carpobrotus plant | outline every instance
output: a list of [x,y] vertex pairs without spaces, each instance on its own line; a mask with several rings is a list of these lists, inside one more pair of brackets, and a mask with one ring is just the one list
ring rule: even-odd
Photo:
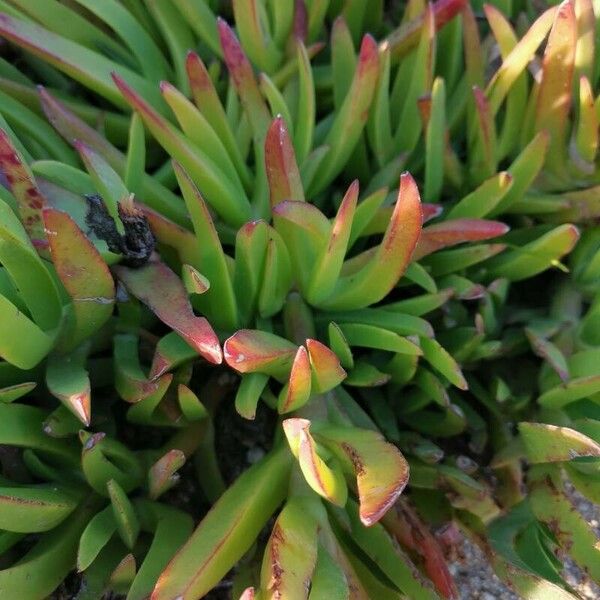
[[[7,42],[0,64],[0,165],[5,185],[0,187],[0,437],[3,469],[0,496],[0,598],[44,599],[62,584],[81,600],[114,592],[136,600],[201,599],[226,577],[234,599],[458,598],[444,555],[459,531],[481,546],[499,576],[523,598],[574,598],[560,572],[565,551],[593,578],[600,581],[600,554],[594,533],[572,505],[569,484],[593,501],[600,500],[598,402],[600,391],[600,271],[598,135],[596,17],[591,0],[570,0],[541,12],[527,3],[470,4],[462,0],[409,1],[402,16],[382,1],[234,0],[230,6],[209,0],[46,1],[8,0],[0,4],[0,34]],[[221,437],[236,416],[257,423],[250,433],[266,441],[232,469]],[[192,502],[176,494],[181,488],[194,490]]]

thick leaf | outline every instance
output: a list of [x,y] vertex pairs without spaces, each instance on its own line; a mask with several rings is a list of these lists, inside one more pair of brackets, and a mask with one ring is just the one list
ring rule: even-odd
[[239,229],[236,235],[234,287],[238,301],[241,322],[245,325],[249,323],[256,310],[261,283],[263,278],[268,239],[268,225],[262,220],[248,222]]
[[262,157],[264,138],[271,120],[268,110],[258,86],[251,64],[233,31],[223,19],[219,18],[217,24],[223,55],[235,89],[248,116],[254,139],[255,149],[258,159]]
[[49,391],[57,398],[87,427],[91,420],[91,388],[87,370],[84,368],[87,357],[87,348],[82,348],[67,355],[54,355],[49,358],[46,373],[46,380]]
[[[425,17],[425,10],[420,15],[410,21],[404,23],[389,35],[382,44],[389,44],[391,55],[395,60],[405,55],[413,48],[417,45],[424,25]],[[459,13],[463,10],[467,0],[437,0],[432,6],[436,29],[440,29],[455,17]]]
[[55,461],[62,465],[67,465],[71,468],[77,468],[79,462],[77,448],[70,440],[53,438],[44,431],[44,422],[48,416],[47,412],[38,408],[18,403],[7,404],[1,403],[0,408],[0,444],[38,451],[43,455],[47,453]]
[[502,222],[476,219],[453,219],[429,226],[423,229],[413,256],[413,260],[417,260],[438,250],[462,243],[486,240],[503,235],[508,232],[509,227]]
[[306,598],[307,586],[314,570],[317,558],[317,539],[318,523],[316,513],[320,507],[316,498],[297,496],[287,502],[276,521],[265,549],[261,573],[261,588],[263,597],[274,600],[281,598]]
[[327,464],[319,454],[317,445],[310,432],[311,423],[307,419],[297,418],[291,418],[283,421],[283,427],[290,449],[298,461],[301,470],[308,485],[318,494],[338,506],[344,506],[347,499],[347,487],[342,473],[337,463]]
[[132,504],[120,485],[114,480],[110,480],[107,484],[107,488],[113,511],[117,532],[128,549],[132,549],[136,541],[140,529],[139,521]]
[[298,103],[298,110],[294,125],[294,145],[298,161],[302,164],[308,155],[312,147],[315,123],[316,104],[313,75],[307,50],[301,41],[297,41],[296,51],[298,64],[299,80]]
[[487,86],[486,93],[492,114],[496,114],[500,108],[507,93],[531,60],[538,47],[545,38],[553,23],[557,10],[555,6],[541,14],[506,58]]
[[283,447],[249,468],[221,497],[204,518],[190,538],[177,553],[160,576],[151,597],[155,600],[170,600],[177,598],[192,600],[203,596],[218,583],[251,546],[260,531],[285,496],[290,465],[290,456]]
[[36,387],[37,383],[35,382],[25,382],[3,387],[0,390],[0,402],[9,403],[14,401],[26,395]]
[[197,145],[191,142],[158,113],[146,100],[139,95],[126,83],[124,79],[115,74],[114,81],[125,99],[129,104],[141,117],[148,129],[171,156],[183,166],[200,188],[213,208],[228,222],[239,225],[246,221],[249,216],[250,207],[243,188],[235,185],[224,175],[220,167],[213,162]]
[[137,269],[121,266],[114,267],[117,275],[131,293],[143,302],[166,324],[176,331],[202,356],[210,363],[220,364],[222,360],[222,354],[219,341],[207,320],[194,315],[185,290],[181,281],[165,264],[158,261],[152,261]]
[[[10,286],[4,286],[2,292],[8,295],[8,299],[22,305],[20,299],[24,303],[34,321],[45,331],[52,333],[58,326],[62,317],[62,304],[55,278],[36,252],[19,220],[7,204],[0,202],[0,261],[5,269],[4,273],[10,276]],[[15,288],[19,290],[19,296],[8,291]]]
[[144,600],[150,597],[153,588],[161,573],[175,553],[189,537],[193,529],[193,521],[188,515],[179,510],[164,505],[143,500],[136,500],[135,509],[139,515],[142,529],[153,534],[153,539],[135,578],[132,583],[127,594],[127,600]]
[[45,536],[41,537],[27,554],[14,565],[0,571],[0,595],[9,598],[47,598],[64,579],[74,567],[78,541],[83,530],[93,513],[97,508],[97,501],[92,500],[74,513],[70,518]]
[[297,346],[283,338],[265,331],[253,330],[240,330],[224,342],[224,358],[228,365],[239,372],[244,373],[258,372],[268,374],[280,379],[286,379],[297,351]]
[[[438,591],[443,597],[449,599],[458,598],[456,587],[445,560],[443,551],[440,543],[430,531],[426,524],[421,521],[418,514],[408,503],[404,498],[400,498],[393,507],[384,517],[382,521],[383,526],[404,546],[422,558],[426,574],[430,577]],[[410,583],[416,587],[414,594],[420,593],[430,598],[431,592],[415,573],[409,573],[414,581]],[[398,582],[401,587],[410,591],[404,583]],[[382,557],[382,560],[388,560]]]
[[519,432],[524,443],[527,456],[530,462],[535,463],[564,462],[583,457],[600,457],[600,444],[574,429],[539,423],[521,422],[519,426]]
[[[238,319],[236,302],[233,289],[232,280],[228,270],[227,258],[224,252],[208,208],[200,192],[187,173],[178,163],[174,161],[174,170],[191,219],[196,237],[196,242],[190,245],[195,259],[189,258],[185,260],[197,268],[207,277],[211,284],[210,290],[201,297],[200,307],[206,305],[210,310],[211,319],[217,327],[232,328],[236,326]],[[179,235],[175,234],[176,239],[181,239]]]
[[142,479],[142,470],[139,460],[134,453],[127,448],[119,441],[109,438],[102,432],[91,434],[81,429],[79,436],[82,443],[81,458],[81,468],[88,483],[97,493],[103,496],[108,496],[107,485],[109,481],[116,480],[127,493],[139,485]]
[[28,533],[47,531],[55,527],[69,516],[76,507],[81,495],[73,490],[63,489],[52,486],[43,485],[20,487],[9,487],[5,485],[0,487],[0,527],[8,531]]
[[281,391],[278,404],[278,412],[282,414],[296,410],[305,404],[309,400],[311,389],[311,366],[308,353],[304,346],[300,346],[297,351],[291,369],[288,382]]
[[294,277],[301,289],[305,289],[308,285],[318,257],[325,246],[330,232],[330,224],[321,211],[311,204],[300,201],[282,201],[272,211],[276,230],[284,240],[289,252]]
[[46,208],[43,212],[44,224],[48,238],[51,256],[58,274],[73,303],[74,323],[63,343],[64,348],[73,348],[96,332],[112,315],[115,298],[115,287],[111,273],[94,246],[85,236],[68,214],[52,208]]
[[343,198],[337,213],[331,225],[331,231],[328,242],[323,248],[313,271],[307,293],[307,300],[315,305],[328,298],[334,290],[341,271],[348,246],[353,221],[358,199],[358,181],[354,180]]
[[552,388],[546,391],[539,397],[538,402],[543,406],[550,408],[557,409],[576,401],[597,394],[600,390],[600,375],[589,375],[591,376],[575,377],[568,382]]
[[178,483],[179,479],[177,472],[185,463],[185,455],[181,450],[175,449],[171,449],[152,465],[148,472],[148,479],[149,497],[154,500]]
[[241,382],[236,393],[235,403],[235,407],[238,413],[244,418],[253,420],[255,418],[258,402],[268,382],[268,375],[261,373],[249,373],[242,376]]
[[156,346],[149,377],[153,381],[168,371],[177,367],[196,358],[197,354],[193,347],[188,344],[180,335],[175,332],[171,332],[159,340]]
[[564,172],[565,144],[567,132],[567,120],[571,105],[572,82],[574,69],[577,38],[577,25],[573,2],[562,2],[556,12],[553,25],[550,32],[542,63],[541,81],[537,94],[537,101],[535,119],[535,132],[545,130],[550,133],[550,145],[548,151],[547,166],[555,171]]
[[452,356],[435,340],[430,338],[420,338],[420,344],[425,358],[435,369],[441,373],[454,385],[460,389],[467,390],[468,386],[466,381],[459,366]]
[[79,543],[77,558],[77,568],[80,572],[86,570],[94,561],[101,551],[107,544],[116,530],[116,523],[113,511],[112,506],[108,506],[103,510],[99,512],[90,520],[82,534]]
[[372,348],[405,354],[423,355],[418,345],[403,337],[389,330],[369,325],[354,323],[356,324],[349,324],[341,325],[340,329],[349,346],[354,346]]
[[380,520],[402,492],[408,481],[409,471],[408,464],[400,452],[392,445],[386,442],[381,434],[374,431],[332,426],[324,426],[315,433],[317,440],[323,443],[341,461],[347,472],[353,474],[356,478],[360,503],[360,521],[368,527]]
[[512,176],[507,172],[503,171],[482,183],[479,187],[459,201],[447,214],[447,219],[470,218],[481,218],[493,211],[495,207],[499,204],[512,187]]
[[232,4],[236,23],[238,27],[241,42],[253,63],[261,70],[270,73],[277,67],[281,58],[281,53],[272,40],[269,31],[265,29],[264,24],[261,20],[261,8],[258,0],[233,0]]
[[531,277],[547,269],[557,265],[559,259],[572,250],[579,238],[579,230],[571,224],[564,224],[552,230],[529,243],[506,252],[499,256],[492,259],[487,263],[488,273],[491,278],[505,277],[512,281],[517,281]]
[[318,544],[317,562],[311,580],[311,587],[309,600],[317,600],[320,598],[328,598],[331,600],[344,600],[349,598],[348,582],[345,574],[341,567],[335,563],[330,553],[321,542]]
[[354,274],[343,276],[338,280],[331,296],[320,304],[324,309],[342,310],[362,308],[378,302],[394,287],[406,268],[410,261],[421,232],[422,216],[419,194],[415,182],[409,174],[405,173],[401,178],[397,201],[390,221],[381,243],[369,256],[368,262]]
[[79,44],[58,35],[31,22],[13,18],[3,13],[0,17],[0,32],[4,37],[40,58],[46,61],[54,67],[98,93],[119,107],[126,107],[125,103],[111,80],[111,73],[119,71],[160,110],[164,107],[156,91],[150,83],[136,73]]
[[[211,78],[201,58],[193,52],[188,52],[186,64],[193,99],[196,105],[217,134],[225,147],[242,181],[247,185],[250,181],[250,174],[234,135],[228,122],[225,112]],[[183,0],[189,4],[191,0]],[[215,36],[216,34],[216,21],[215,23]]]
[[[422,121],[419,114],[419,105],[418,100],[426,94],[430,93],[434,74],[436,53],[435,48],[435,18],[433,5],[426,5],[423,17],[423,26],[421,30],[419,44],[414,59],[410,64],[410,78],[407,84],[408,88],[405,92],[405,97],[396,130],[394,142],[394,148],[396,152],[412,152],[420,137],[422,130]],[[398,78],[395,88],[399,89]],[[442,136],[443,132],[437,132]]]
[[269,186],[271,207],[275,207],[281,201],[287,200],[304,201],[304,192],[293,147],[283,118],[279,115],[272,123],[267,132],[265,140],[265,165]]
[[54,340],[42,330],[13,304],[0,294],[0,357],[22,369],[31,369],[39,363],[53,347]]
[[374,93],[379,72],[379,60],[376,42],[368,33],[362,41],[356,69],[352,83],[343,103],[335,117],[324,142],[329,148],[326,161],[321,164],[309,189],[309,197],[323,190],[340,172],[351,155],[358,142],[368,118],[368,112]]
[[312,387],[316,393],[324,393],[330,390],[339,384],[345,378],[346,374],[334,352],[318,341],[313,339],[306,339],[306,346],[310,360],[312,375]]
[[19,212],[22,220],[31,238],[43,244],[46,239],[41,218],[41,211],[45,204],[45,200],[37,186],[29,168],[22,157],[14,146],[9,136],[5,131],[0,129],[0,166],[11,190],[18,203]]
[[183,132],[189,140],[201,148],[208,158],[214,162],[233,185],[240,187],[241,181],[228,153],[211,124],[185,95],[167,82],[161,82],[161,93],[175,115]]
[[565,548],[577,563],[595,580],[600,579],[600,550],[597,546],[597,536],[574,506],[561,488],[555,473],[548,474],[544,471],[545,467],[536,467],[532,475],[533,480],[530,493],[530,501],[532,509],[537,518],[547,524],[550,530],[556,537],[560,545]]

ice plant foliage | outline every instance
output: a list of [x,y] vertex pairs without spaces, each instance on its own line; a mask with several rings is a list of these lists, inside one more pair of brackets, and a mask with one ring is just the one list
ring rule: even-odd
[[[522,598],[576,598],[561,572],[565,552],[588,576],[600,583],[600,547],[594,532],[573,505],[571,488],[600,504],[600,219],[598,5],[590,0],[569,0],[541,9],[538,2],[407,1],[403,12],[382,0],[85,0],[40,2],[5,0],[0,7],[0,301],[0,598],[44,599],[68,585],[79,600],[122,594],[129,600],[196,600],[221,584],[240,600],[459,598],[446,559],[448,547],[464,535],[480,546],[500,578]],[[230,429],[250,431],[250,453],[240,453]]]

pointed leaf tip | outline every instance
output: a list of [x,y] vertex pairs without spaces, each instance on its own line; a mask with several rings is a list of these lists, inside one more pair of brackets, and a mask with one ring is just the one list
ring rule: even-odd
[[267,131],[265,139],[265,165],[269,186],[271,207],[275,207],[279,203],[286,200],[304,201],[304,193],[294,149],[284,120],[281,116],[277,116],[273,121]]

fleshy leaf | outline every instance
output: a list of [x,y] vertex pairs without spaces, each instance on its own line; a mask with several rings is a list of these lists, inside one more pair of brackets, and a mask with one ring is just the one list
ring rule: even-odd
[[297,598],[306,597],[306,586],[314,570],[317,558],[317,539],[318,523],[314,509],[319,509],[318,500],[308,497],[297,497],[289,500],[280,513],[274,525],[265,549],[261,573],[261,589],[264,596],[271,599],[282,598]]
[[304,201],[304,192],[293,147],[283,118],[279,115],[272,123],[267,132],[265,140],[265,163],[267,176],[269,184],[271,208],[275,206],[280,202],[286,200]]
[[53,355],[49,359],[46,374],[46,381],[50,392],[56,397],[87,427],[91,420],[91,388],[88,373],[85,368],[85,363],[87,356],[87,348],[81,348],[66,356]]
[[316,262],[307,292],[307,298],[309,302],[316,304],[325,299],[332,293],[342,268],[350,237],[351,229],[358,198],[358,181],[354,181],[346,193],[331,226],[331,232],[328,240]]
[[345,378],[346,373],[341,366],[338,358],[335,353],[319,341],[312,339],[306,339],[306,345],[310,361],[312,373],[312,386],[316,393],[323,393],[328,391],[338,385]]
[[378,302],[394,287],[409,263],[420,235],[422,224],[422,215],[419,195],[415,182],[409,174],[405,173],[401,178],[397,201],[389,225],[379,246],[372,252],[367,263],[353,275],[347,275],[340,278],[330,298],[320,304],[324,309],[342,310],[362,308]]
[[285,496],[290,465],[290,456],[283,448],[248,469],[220,498],[200,523],[192,535],[170,562],[160,576],[152,594],[152,600],[171,600],[176,597],[186,600],[202,597],[217,584],[220,580],[251,546],[260,531]]
[[43,212],[44,225],[48,238],[51,256],[58,274],[71,299],[74,319],[73,325],[63,343],[64,348],[73,348],[99,330],[112,314],[115,300],[115,287],[111,273],[94,246],[85,236],[68,214],[52,208],[46,208]]
[[71,514],[77,505],[79,494],[69,490],[46,485],[9,487],[4,484],[0,489],[0,525],[3,529],[8,531],[29,533],[47,531],[54,528]]
[[176,331],[202,356],[210,363],[220,364],[222,360],[222,354],[218,338],[207,320],[194,314],[181,280],[163,263],[156,260],[136,269],[122,266],[114,267],[117,275],[131,293],[150,307],[160,319]]
[[342,472],[337,464],[328,465],[318,453],[317,445],[310,432],[311,423],[307,419],[295,418],[283,420],[283,427],[290,449],[298,461],[301,470],[308,484],[314,491],[334,504],[340,506],[344,506],[347,499],[347,487]]
[[234,185],[222,172],[219,166],[206,156],[199,147],[191,142],[156,111],[119,76],[115,74],[113,78],[122,95],[135,111],[140,115],[146,126],[170,155],[183,166],[199,186],[213,208],[228,222],[239,225],[249,218],[250,206],[242,187]]
[[375,431],[331,426],[324,426],[315,433],[317,440],[321,442],[334,453],[344,466],[345,470],[356,477],[360,506],[360,519],[364,525],[369,526],[380,520],[387,511],[395,502],[408,482],[409,472],[409,465],[397,448],[385,441],[382,435]]
[[600,457],[600,444],[574,429],[540,423],[522,422],[519,426],[519,431],[524,444],[529,462],[536,463],[563,462],[572,460],[581,457]]
[[149,497],[154,500],[174,486],[179,480],[179,476],[177,472],[185,463],[185,455],[181,450],[173,449],[166,453],[152,465],[148,472],[148,479]]
[[509,227],[502,222],[476,219],[453,219],[437,224],[431,225],[423,229],[413,256],[413,260],[417,260],[440,249],[446,248],[460,243],[486,240],[503,235],[508,232]]
[[13,144],[9,136],[4,130],[0,129],[0,166],[13,194],[17,200],[20,215],[25,227],[33,240],[43,245],[46,241],[41,216],[41,211],[44,207],[46,202],[35,182],[33,175],[26,163]]
[[310,396],[311,388],[311,366],[308,353],[304,346],[300,346],[297,351],[291,369],[288,382],[284,387],[280,395],[278,406],[278,413],[283,414],[295,410],[306,404]]
[[268,332],[256,330],[240,330],[224,342],[224,358],[229,366],[241,373],[259,372],[271,375],[279,379],[286,378],[292,365],[294,356],[297,351],[297,346],[283,338]]
[[309,189],[309,197],[321,191],[338,175],[354,149],[366,124],[370,105],[374,94],[379,73],[379,59],[376,41],[367,33],[362,41],[355,74],[343,104],[337,113],[324,142],[329,148],[327,159],[321,164]]

